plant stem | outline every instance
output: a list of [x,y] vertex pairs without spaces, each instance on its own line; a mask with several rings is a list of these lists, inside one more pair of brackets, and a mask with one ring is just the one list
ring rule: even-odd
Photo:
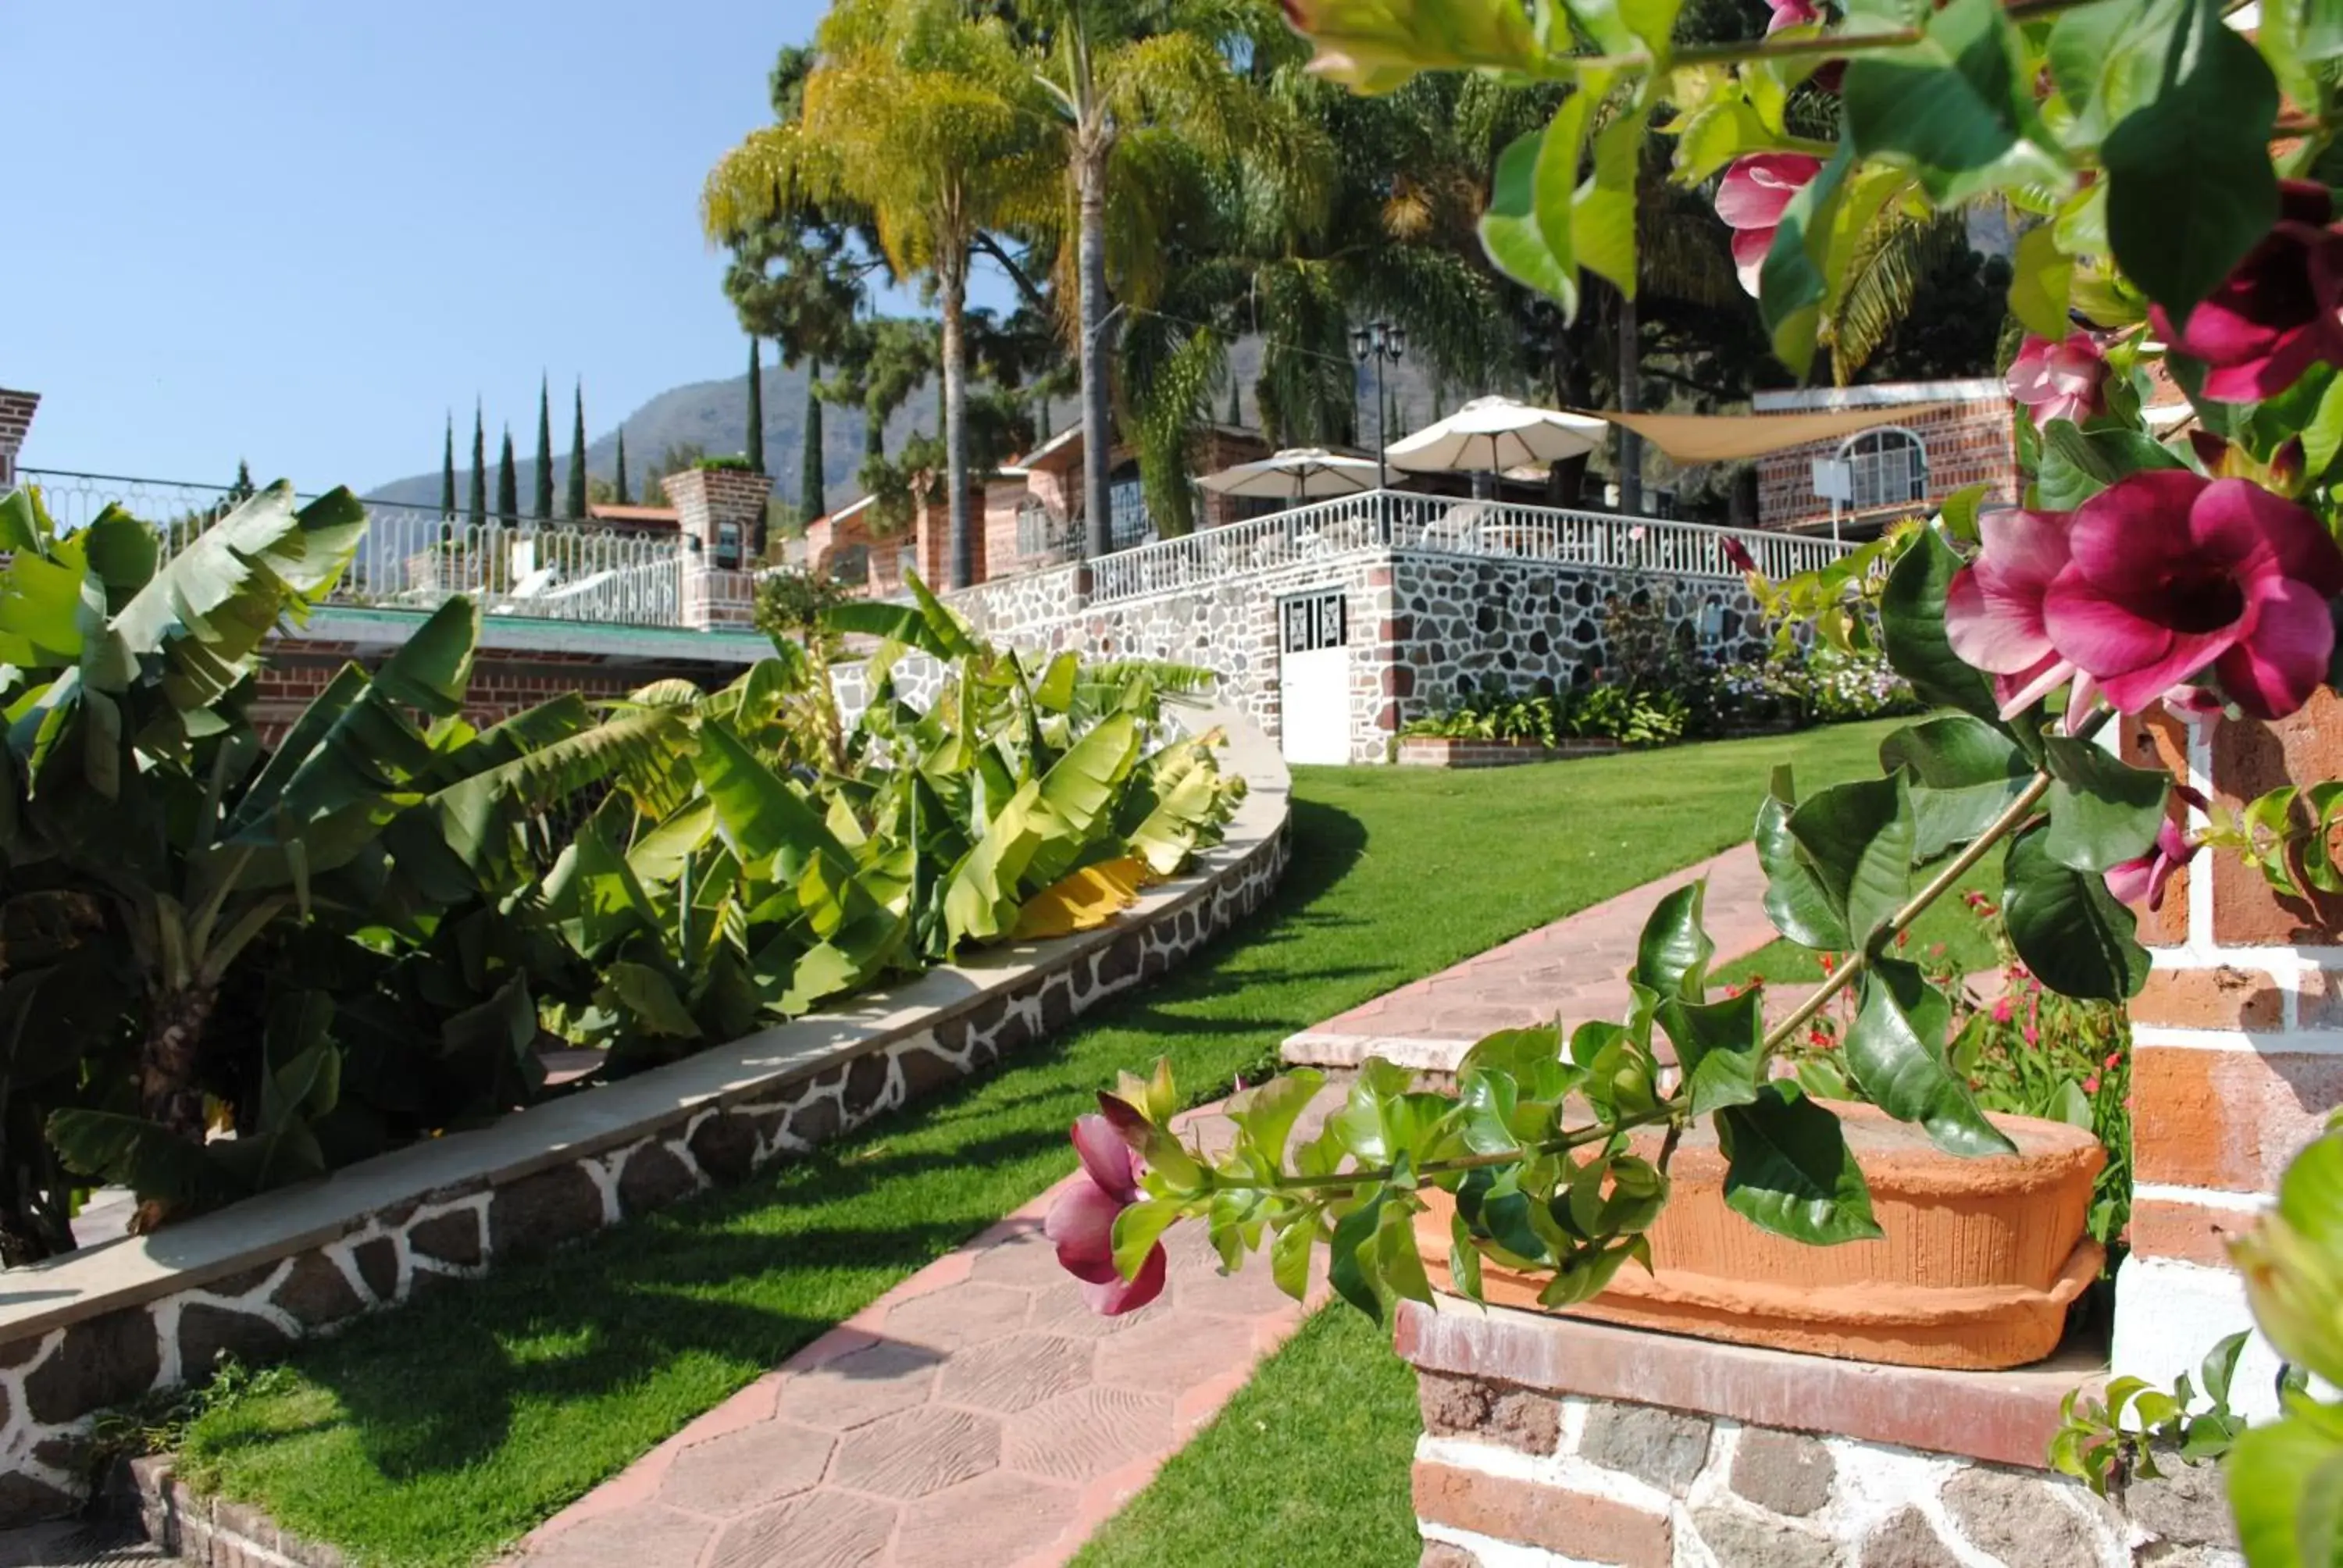
[[[1687,45],[1671,52],[1672,65],[1739,64],[1820,54],[1836,57],[1910,45],[1924,41],[1925,31],[1917,26],[1855,35],[1837,34],[1799,38],[1768,38]],[[1589,69],[1650,69],[1656,64],[1649,51],[1632,51],[1616,55],[1566,57],[1556,63],[1568,67],[1559,75],[1566,76]],[[2086,4],[2088,0],[2011,0],[2004,8],[2013,22],[2055,14]]]
[[[1412,1169],[1415,1177],[1423,1178],[1523,1161],[1545,1154],[1563,1152],[1590,1143],[1605,1141],[1621,1131],[1664,1121],[1678,1125],[1685,1102],[1674,1097],[1646,1112],[1624,1118],[1614,1123],[1594,1125],[1526,1147],[1428,1162]],[[1382,1185],[1397,1172],[1393,1166],[1316,1176],[1281,1176],[1268,1185],[1271,1191],[1290,1191]]]

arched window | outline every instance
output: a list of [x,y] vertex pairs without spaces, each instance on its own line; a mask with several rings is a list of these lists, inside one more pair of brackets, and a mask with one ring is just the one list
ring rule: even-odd
[[1856,510],[1922,501],[1926,494],[1927,477],[1925,447],[1916,435],[1902,427],[1889,427],[1864,432],[1850,438],[1841,448],[1841,455],[1849,466],[1851,479],[1850,507]]

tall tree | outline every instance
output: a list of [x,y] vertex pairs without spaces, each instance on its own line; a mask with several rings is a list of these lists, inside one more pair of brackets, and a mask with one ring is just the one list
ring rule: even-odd
[[575,386],[573,415],[573,441],[568,474],[567,516],[573,520],[587,517],[588,501],[587,437],[582,401],[582,377]]
[[622,506],[633,504],[629,493],[623,425],[621,425],[617,433],[614,485],[615,503]]
[[441,508],[444,520],[452,521],[457,509],[457,488],[452,414],[450,409],[447,416],[443,453],[443,467],[441,494]]
[[750,467],[759,473],[766,472],[764,444],[764,421],[759,339],[752,333],[749,337],[749,361],[747,388],[746,437],[743,452]]
[[849,198],[869,208],[890,264],[900,276],[922,272],[931,280],[940,309],[950,587],[964,587],[974,578],[977,538],[970,508],[965,327],[970,251],[987,229],[1046,219],[1054,205],[1054,168],[1035,108],[1036,86],[1007,24],[998,17],[968,19],[956,0],[840,0],[816,35],[821,61],[806,80],[800,119],[755,131],[712,170],[703,201],[703,224],[713,239],[737,234],[800,199]]
[[1147,303],[1162,277],[1161,179],[1167,139],[1213,158],[1228,157],[1260,122],[1255,97],[1232,64],[1253,44],[1241,22],[1260,16],[1212,0],[1038,0],[1019,14],[1037,36],[1038,75],[1051,96],[1075,234],[1076,352],[1081,378],[1086,554],[1099,557],[1110,548],[1109,487],[1112,438],[1109,370],[1110,281],[1122,283],[1127,303]]
[[919,318],[882,317],[855,323],[840,345],[839,373],[822,386],[823,399],[861,408],[864,419],[864,465],[885,457],[885,427],[890,418],[939,368],[939,336],[934,322]]
[[475,429],[472,440],[469,493],[468,521],[476,528],[485,525],[488,516],[488,483],[485,453],[483,416],[479,401],[476,397]]
[[497,518],[508,526],[520,520],[513,443],[508,425],[503,431],[497,481],[496,506]]
[[539,416],[534,479],[535,518],[541,523],[552,521],[555,496],[552,440],[549,409],[549,387],[547,378],[541,376]]

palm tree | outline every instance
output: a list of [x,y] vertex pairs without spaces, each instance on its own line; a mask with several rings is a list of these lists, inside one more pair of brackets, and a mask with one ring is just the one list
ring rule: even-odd
[[816,36],[820,59],[805,82],[800,119],[755,131],[712,170],[703,198],[703,226],[713,239],[738,233],[799,199],[856,201],[870,212],[882,249],[899,276],[924,272],[932,281],[940,305],[951,585],[962,588],[974,579],[976,538],[968,502],[965,323],[970,250],[984,230],[1044,221],[1055,186],[1034,99],[1038,90],[1005,25],[997,19],[969,20],[954,0],[844,0],[826,16]]
[[1101,556],[1111,548],[1109,493],[1111,428],[1107,340],[1111,274],[1123,283],[1127,299],[1161,291],[1163,250],[1158,240],[1168,190],[1155,178],[1161,158],[1153,142],[1169,136],[1214,159],[1232,156],[1249,125],[1259,123],[1249,85],[1231,65],[1233,52],[1277,26],[1274,8],[1244,0],[1235,5],[1199,0],[1045,0],[1020,15],[1036,32],[1037,76],[1054,106],[1075,232],[1076,353],[1081,379],[1087,556]]

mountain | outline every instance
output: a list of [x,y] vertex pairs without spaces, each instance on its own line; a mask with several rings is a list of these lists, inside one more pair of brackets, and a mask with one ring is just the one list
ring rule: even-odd
[[[722,379],[690,383],[659,393],[623,419],[630,482],[638,490],[650,467],[672,447],[693,443],[712,456],[739,453],[744,447],[747,396],[745,374]],[[807,369],[768,364],[763,374],[765,450],[778,497],[793,501],[798,496]],[[861,459],[864,420],[860,410],[831,405],[824,408],[823,427],[828,502],[834,507],[856,498],[860,492],[852,477]],[[1428,377],[1419,366],[1404,361],[1386,370],[1398,409],[1394,435],[1428,422],[1434,404]],[[887,448],[892,453],[914,431],[937,431],[940,423],[937,388],[931,382],[897,411],[887,426]],[[442,478],[437,467],[370,488],[366,498],[437,508]],[[1249,387],[1260,371],[1261,346],[1256,339],[1239,342],[1232,355],[1248,423],[1258,416]],[[616,431],[588,440],[588,474],[609,479],[615,471]],[[1371,369],[1360,371],[1363,430],[1371,442],[1375,422]],[[1049,427],[1058,433],[1079,422],[1078,404],[1070,399],[1052,405]],[[520,457],[517,462],[518,493],[525,502],[534,492],[534,457]],[[568,452],[556,451],[556,497],[565,493]],[[458,467],[458,505],[468,494],[468,467]],[[458,424],[458,463],[468,457],[468,431]],[[1463,398],[1452,393],[1443,406],[1452,410]],[[437,448],[437,435],[429,432],[423,446]],[[492,426],[488,439],[492,455],[498,432]]]

